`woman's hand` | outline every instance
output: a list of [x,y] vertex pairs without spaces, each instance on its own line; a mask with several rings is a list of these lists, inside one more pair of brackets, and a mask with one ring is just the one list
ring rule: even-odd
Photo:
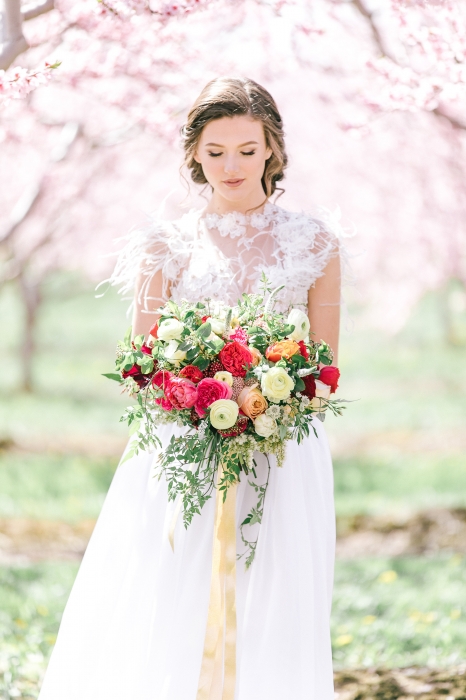
[[328,263],[322,276],[316,280],[315,285],[308,290],[308,313],[311,326],[311,340],[319,341],[323,339],[328,343],[334,352],[334,365],[338,364],[338,354],[340,319],[341,291],[341,275],[340,256],[334,256]]

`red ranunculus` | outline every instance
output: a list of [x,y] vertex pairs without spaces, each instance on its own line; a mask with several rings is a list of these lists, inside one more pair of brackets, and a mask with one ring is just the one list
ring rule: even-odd
[[300,348],[300,353],[307,361],[309,358],[309,352],[303,340],[297,341]]
[[211,378],[203,378],[197,386],[198,395],[195,404],[196,411],[201,418],[205,417],[206,413],[206,408],[210,406],[215,401],[221,399],[230,399],[232,394],[232,388],[225,383]]
[[152,348],[148,346],[145,344],[143,344],[140,349],[141,349],[141,352],[148,355],[152,355]]
[[167,388],[173,375],[167,370],[160,370],[152,377],[152,385],[157,387],[163,390],[165,394],[163,397],[155,398],[155,402],[159,405],[165,410],[170,411],[173,407],[171,402],[166,396]]
[[248,347],[235,340],[226,344],[219,353],[219,358],[226,370],[230,372],[234,376],[244,377],[247,371],[244,367],[244,365],[251,365],[253,362],[253,357]]
[[305,389],[300,392],[306,396],[311,400],[315,397],[316,391],[316,386],[315,377],[312,375],[303,376],[302,379],[305,385]]
[[193,365],[188,365],[183,367],[179,373],[179,377],[183,378],[188,379],[197,385],[204,377],[203,372],[197,367]]
[[201,323],[205,323],[209,318],[212,318],[208,315],[204,315],[206,316],[202,316],[201,321],[203,322]]
[[178,377],[172,377],[165,389],[165,393],[167,398],[171,403],[175,409],[180,410],[193,407],[196,401],[198,393],[195,384],[189,380]]
[[340,377],[340,372],[338,368],[334,366],[324,366],[320,371],[319,380],[325,384],[331,387],[331,393],[334,393],[338,387],[338,381]]

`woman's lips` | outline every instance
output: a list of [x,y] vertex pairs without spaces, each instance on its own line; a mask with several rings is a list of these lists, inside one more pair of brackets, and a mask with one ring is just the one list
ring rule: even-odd
[[229,179],[231,180],[227,180],[223,181],[227,186],[232,188],[239,187],[244,181],[244,179]]

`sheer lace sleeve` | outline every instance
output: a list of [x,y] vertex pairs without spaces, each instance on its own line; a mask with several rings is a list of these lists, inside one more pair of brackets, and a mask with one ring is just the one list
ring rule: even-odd
[[[118,291],[126,298],[133,299],[134,290],[138,290],[135,302],[146,312],[151,312],[157,307],[168,299],[170,286],[175,283],[184,267],[188,264],[192,246],[192,230],[184,224],[184,219],[190,215],[187,215],[177,222],[165,221],[152,215],[145,225],[132,229],[126,238],[127,242],[124,248],[120,251],[114,271],[109,281],[114,286],[120,287]],[[161,297],[151,296],[151,288],[154,277],[160,270],[162,274],[162,288]]]
[[307,305],[307,292],[323,274],[330,259],[342,254],[341,235],[338,213],[335,215],[324,209],[319,209],[317,218],[306,213],[289,212],[285,210],[279,211],[279,217],[276,223],[274,232],[279,248],[281,263],[280,268],[276,268],[277,278],[271,282],[286,285],[279,296],[283,306],[287,303],[294,304]]

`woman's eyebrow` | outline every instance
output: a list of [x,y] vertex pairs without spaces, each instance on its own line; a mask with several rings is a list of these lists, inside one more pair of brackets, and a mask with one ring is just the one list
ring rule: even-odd
[[[259,145],[258,142],[254,141],[250,141],[237,146],[240,148],[241,148],[247,145],[253,145],[251,144]],[[224,146],[220,144],[212,143],[208,143],[207,142],[206,147],[215,147],[224,148]]]

